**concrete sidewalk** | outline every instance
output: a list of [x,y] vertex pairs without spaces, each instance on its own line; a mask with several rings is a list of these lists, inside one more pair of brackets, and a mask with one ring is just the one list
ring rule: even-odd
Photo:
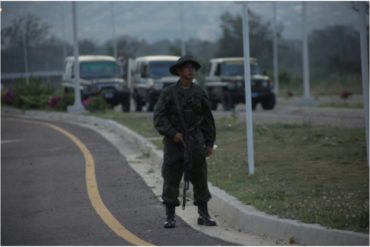
[[[275,216],[268,215],[242,203],[222,190],[210,184],[210,188],[212,195],[212,199],[209,205],[210,209],[220,226],[215,228],[209,228],[196,225],[197,211],[190,201],[185,211],[178,209],[175,213],[194,228],[212,236],[222,238],[228,241],[244,245],[265,245],[284,244],[307,245],[369,245],[369,235],[347,231],[330,229],[314,224],[307,224],[294,220],[282,219]],[[111,120],[105,120],[90,116],[38,111],[21,111],[7,108],[3,109],[1,114],[22,115],[31,118],[64,121],[83,125],[93,129],[98,132],[117,147],[120,152],[126,156],[133,169],[141,175],[147,184],[159,198],[162,187],[162,179],[160,173],[160,168],[162,161],[163,152],[158,150],[150,142],[141,136],[127,128]]]

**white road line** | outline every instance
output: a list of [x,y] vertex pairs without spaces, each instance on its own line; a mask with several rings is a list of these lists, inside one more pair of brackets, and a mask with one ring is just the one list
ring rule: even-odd
[[21,139],[12,139],[10,140],[1,140],[1,144],[7,144],[12,143],[24,141]]

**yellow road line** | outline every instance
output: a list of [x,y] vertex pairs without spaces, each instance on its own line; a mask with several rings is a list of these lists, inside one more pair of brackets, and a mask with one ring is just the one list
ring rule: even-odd
[[119,236],[128,242],[134,245],[147,246],[153,245],[152,244],[141,239],[132,233],[123,226],[112,214],[105,205],[101,197],[99,192],[95,174],[95,162],[93,157],[91,153],[85,145],[75,136],[69,132],[53,124],[21,119],[15,119],[21,121],[39,124],[49,127],[61,133],[67,137],[79,148],[83,155],[85,160],[86,172],[86,182],[88,194],[90,200],[92,205],[97,213],[101,218],[109,227],[113,231]]

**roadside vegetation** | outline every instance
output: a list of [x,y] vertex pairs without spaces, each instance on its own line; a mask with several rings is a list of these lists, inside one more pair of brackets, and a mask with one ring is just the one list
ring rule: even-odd
[[[74,96],[73,92],[68,93],[64,93],[61,88],[57,89],[52,87],[37,80],[31,80],[28,84],[24,82],[15,83],[15,85],[1,90],[1,103],[5,105],[27,110],[28,109],[34,109],[52,111],[66,111],[68,106],[74,104]],[[104,111],[108,110],[109,107],[102,97],[91,97],[83,100],[83,104],[86,110],[91,112]]]
[[[254,125],[254,134],[256,173],[252,176],[247,176],[245,123],[233,116],[216,119],[217,131],[217,147],[213,156],[208,159],[209,165],[209,178],[210,182],[234,196],[244,203],[255,207],[267,213],[277,215],[284,218],[296,219],[309,223],[316,223],[336,229],[344,229],[362,232],[369,232],[369,172],[366,160],[365,134],[363,129],[353,129],[304,125],[272,124]],[[38,81],[31,81],[28,85],[18,86],[2,90],[1,95],[2,104],[24,109],[36,109],[58,111],[65,111],[68,105],[73,105],[73,94],[65,94],[51,88],[43,86]],[[151,140],[159,149],[163,148],[160,136],[154,128],[152,120],[147,114],[135,113],[130,114],[111,111],[103,99],[96,97],[83,101],[84,107],[96,116],[117,121]]]
[[[317,223],[331,228],[351,230],[361,232],[369,232],[369,172],[366,160],[365,134],[363,129],[354,129],[305,125],[272,124],[254,125],[255,163],[255,175],[247,176],[245,122],[232,117],[216,119],[217,131],[217,148],[212,157],[208,158],[209,179],[211,183],[231,194],[247,205],[251,205],[262,211],[284,218],[296,219],[308,223]],[[160,137],[154,128],[151,119],[146,115],[133,113],[125,114],[114,112],[93,114],[99,117],[115,120],[148,138],[152,138],[154,144],[162,148]]]
[[[255,156],[256,170],[254,176],[247,176],[245,123],[233,117],[217,118],[217,143],[218,147],[209,159],[209,180],[246,204],[251,205],[267,213],[311,223],[318,223],[332,228],[368,232],[369,228],[369,168],[366,163],[365,133],[363,129],[353,129],[303,125],[271,124],[255,125],[254,132]],[[310,47],[311,96],[334,95],[341,98],[340,102],[324,105],[330,107],[363,107],[359,105],[347,104],[352,94],[362,94],[359,36],[358,32],[353,26],[333,25],[309,33]],[[3,62],[2,73],[11,73],[24,71],[24,54],[18,49],[24,45],[32,49],[32,53],[39,55],[31,57],[32,71],[45,71],[45,60],[49,70],[58,70],[63,67],[62,62],[64,58],[61,52],[55,52],[66,46],[67,53],[72,54],[72,45],[56,37],[51,32],[52,28],[35,16],[29,14],[14,18],[12,25],[2,28],[2,56]],[[209,58],[243,56],[243,50],[241,22],[241,15],[225,12],[220,17],[221,36],[215,41],[205,41],[194,38],[186,41],[187,50],[191,54],[196,54],[202,65],[198,79],[202,83],[207,72]],[[74,101],[73,94],[66,94],[60,89],[51,88],[31,79],[30,84],[9,82],[1,89],[1,104],[24,109],[35,109],[51,111],[65,111]],[[288,97],[303,96],[303,87],[301,57],[301,41],[279,36],[279,79],[280,85],[279,96]],[[158,147],[162,148],[160,137],[153,126],[152,119],[145,114],[112,112],[102,98],[95,97],[83,101],[85,108],[96,116],[117,121],[153,141]],[[252,11],[250,17],[251,56],[256,57],[263,68],[272,80],[272,25]],[[128,58],[151,54],[180,55],[179,40],[166,39],[154,43],[121,34],[117,39],[117,46],[121,56]],[[93,40],[80,40],[80,55],[102,54],[113,55],[112,39],[100,45]],[[25,30],[26,39],[16,30]],[[279,31],[280,35],[284,27],[280,26]]]

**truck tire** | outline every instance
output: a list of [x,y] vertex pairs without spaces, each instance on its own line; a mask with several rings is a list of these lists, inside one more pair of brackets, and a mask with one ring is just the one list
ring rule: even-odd
[[222,105],[224,110],[227,111],[234,109],[234,103],[232,98],[229,93],[224,91],[222,99]]
[[272,110],[274,108],[276,100],[275,95],[272,93],[268,95],[263,97],[261,100],[261,104],[263,109],[266,110]]
[[142,106],[141,101],[136,99],[135,102],[135,111],[137,112],[141,112],[142,110]]
[[150,96],[149,99],[147,110],[149,112],[153,112],[154,108],[156,103],[153,97]]
[[211,110],[217,110],[218,102],[217,100],[211,99],[210,102]]
[[257,99],[252,99],[252,110],[255,110],[258,102]]
[[135,110],[136,112],[140,112],[142,111],[143,103],[141,97],[135,92],[134,91],[133,97],[135,104]]
[[122,112],[130,112],[130,105],[131,107],[130,101],[130,97],[128,97],[121,102],[121,106]]

